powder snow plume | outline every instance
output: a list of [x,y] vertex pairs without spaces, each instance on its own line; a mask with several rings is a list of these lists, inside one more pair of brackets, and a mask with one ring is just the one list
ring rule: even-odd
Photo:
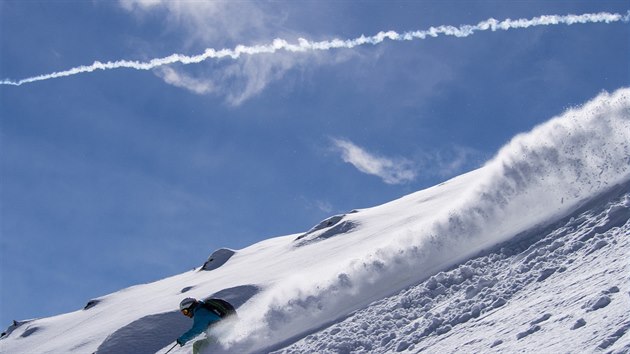
[[[217,330],[230,352],[264,352],[329,323],[331,318],[339,319],[378,300],[419,282],[488,248],[514,237],[521,232],[543,226],[571,213],[587,201],[630,179],[630,88],[622,88],[613,93],[603,93],[581,106],[571,109],[524,134],[518,135],[482,168],[449,181],[445,185],[462,185],[455,196],[441,196],[439,186],[432,188],[435,192],[428,199],[447,198],[445,207],[421,213],[423,199],[431,189],[419,192],[382,206],[363,210],[347,216],[359,225],[357,230],[344,233],[335,242],[345,242],[342,258],[325,252],[326,265],[278,282],[245,305],[239,322]],[[353,252],[353,244],[371,242],[370,235],[379,235],[374,248],[361,247],[366,253]],[[362,220],[368,222],[378,214],[387,216],[375,225],[361,225]],[[312,255],[324,241],[305,246]],[[390,226],[402,223],[406,226],[393,232]],[[293,257],[299,257],[300,248],[295,248]],[[384,245],[382,234],[391,235]]]
[[576,15],[547,15],[526,19],[508,19],[501,21],[491,18],[474,25],[462,25],[458,27],[446,25],[431,27],[426,30],[411,31],[400,33],[393,31],[384,31],[372,36],[362,36],[352,39],[334,39],[326,41],[310,41],[300,37],[297,43],[290,43],[283,39],[276,39],[270,44],[248,46],[244,45],[238,45],[232,49],[218,49],[209,48],[199,55],[189,56],[182,54],[173,54],[166,57],[152,59],[145,62],[129,60],[110,61],[106,62],[96,61],[90,65],[74,67],[68,70],[35,76],[15,81],[8,79],[1,80],[0,84],[18,86],[25,84],[100,70],[109,70],[123,68],[128,68],[138,70],[150,70],[158,67],[176,63],[187,64],[199,63],[211,59],[231,58],[235,60],[244,55],[272,54],[278,51],[294,52],[325,51],[336,49],[349,49],[367,44],[378,45],[387,39],[394,41],[408,41],[442,36],[468,37],[479,31],[495,31],[564,24],[566,25],[592,23],[599,23],[630,22],[630,10],[626,15],[605,12]]

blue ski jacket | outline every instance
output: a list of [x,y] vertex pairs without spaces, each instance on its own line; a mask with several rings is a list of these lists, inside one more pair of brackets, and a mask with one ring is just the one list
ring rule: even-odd
[[213,312],[205,308],[202,304],[198,304],[193,310],[193,324],[192,328],[183,334],[178,338],[178,342],[184,345],[184,344],[203,332],[211,325],[221,320],[219,316]]

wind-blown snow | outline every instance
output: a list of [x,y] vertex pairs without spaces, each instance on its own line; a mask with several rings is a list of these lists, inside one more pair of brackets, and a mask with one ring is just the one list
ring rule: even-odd
[[[442,186],[429,189],[391,203],[352,215],[363,226],[345,235],[334,250],[341,253],[332,254],[326,245],[310,245],[326,249],[320,255],[326,259],[325,265],[319,264],[316,273],[310,268],[274,285],[271,289],[247,306],[246,314],[235,330],[227,336],[232,341],[261,343],[281,341],[330,322],[400,289],[425,279],[436,272],[468,258],[480,250],[504,241],[520,232],[553,220],[575,208],[579,202],[597,195],[609,187],[627,180],[630,176],[630,90],[624,89],[612,94],[604,93],[582,107],[571,110],[525,134],[516,137],[483,168],[455,179]],[[366,247],[356,247],[359,242]]]
[[528,231],[447,271],[439,273],[416,285],[378,301],[333,325],[308,335],[277,352],[282,353],[362,353],[404,352],[455,353],[523,352],[532,353],[574,353],[604,351],[624,354],[630,350],[630,301],[628,297],[630,266],[627,255],[630,248],[630,183],[625,183],[597,198],[576,213],[547,227]]
[[[94,300],[85,310],[14,325],[0,341],[1,352],[105,352],[105,343],[119,352],[128,343],[129,352],[153,352],[178,335],[168,322],[180,299],[187,296],[202,298],[214,293],[229,295],[238,306],[239,320],[212,328],[227,352],[265,352],[271,350],[333,352],[367,351],[374,352],[417,350],[431,346],[448,350],[465,340],[450,331],[457,326],[470,335],[473,351],[516,347],[549,330],[553,322],[572,332],[595,323],[616,327],[614,332],[587,337],[600,342],[591,345],[622,350],[629,321],[607,312],[609,307],[618,310],[627,304],[628,284],[620,280],[588,299],[581,299],[569,307],[582,317],[556,311],[537,313],[531,311],[521,319],[516,313],[541,291],[563,291],[553,279],[575,289],[575,278],[584,276],[582,260],[605,273],[607,262],[598,259],[602,253],[617,257],[628,252],[628,184],[630,173],[630,89],[624,88],[611,94],[603,93],[581,107],[574,108],[526,133],[516,137],[483,167],[434,187],[410,195],[387,204],[329,218],[306,233],[270,239],[220,258],[218,263],[157,282],[133,287]],[[490,346],[474,328],[487,332],[499,310],[513,321],[503,324],[503,334],[496,332]],[[147,319],[160,319],[159,340],[145,334]],[[470,264],[472,258],[503,243],[508,251],[494,251]],[[392,302],[400,304],[398,318],[389,318],[386,312]],[[534,251],[517,246],[525,236]],[[590,278],[583,281],[598,288],[603,286]],[[556,224],[569,215],[576,218]],[[602,202],[585,210],[594,200]],[[628,269],[625,263],[614,269]]]

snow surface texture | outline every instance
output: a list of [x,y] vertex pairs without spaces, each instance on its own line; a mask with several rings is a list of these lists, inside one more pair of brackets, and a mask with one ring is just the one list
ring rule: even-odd
[[223,248],[218,250],[217,250],[211,254],[211,255],[202,267],[202,270],[210,271],[216,269],[220,267],[228,261],[235,253],[235,251],[228,249]]
[[[297,247],[307,245],[314,242],[318,242],[325,239],[349,232],[358,227],[358,224],[354,221],[344,220],[346,214],[341,215],[336,215],[324,220],[304,234],[299,236],[295,241]],[[351,213],[357,212],[356,210]]]
[[[15,323],[0,340],[0,353],[84,353],[101,352],[140,353],[165,352],[177,335],[174,314],[180,299],[189,296],[200,298],[219,293],[238,307],[239,319],[212,328],[211,333],[220,340],[211,352],[418,352],[558,351],[615,352],[630,351],[629,209],[630,199],[630,89],[626,88],[611,94],[603,93],[591,101],[514,138],[484,167],[439,185],[383,205],[329,218],[306,233],[269,239],[238,251],[220,252],[219,262],[205,264],[206,271],[191,271],[150,284],[135,286],[88,302],[82,310],[54,317]],[[171,352],[190,352],[192,343]]]
[[623,353],[630,352],[630,288],[630,264],[629,260],[630,240],[630,183],[626,183],[594,201],[573,216],[541,230],[531,230],[445,272],[441,272],[418,284],[352,314],[342,321],[310,335],[275,353],[337,353],[420,352],[451,353],[459,352],[478,353],[523,351],[533,353],[604,352]]

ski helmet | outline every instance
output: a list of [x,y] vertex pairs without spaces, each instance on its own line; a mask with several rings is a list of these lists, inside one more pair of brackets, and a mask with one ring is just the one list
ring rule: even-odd
[[197,301],[196,299],[192,298],[184,298],[180,303],[180,311],[182,310],[191,308]]

